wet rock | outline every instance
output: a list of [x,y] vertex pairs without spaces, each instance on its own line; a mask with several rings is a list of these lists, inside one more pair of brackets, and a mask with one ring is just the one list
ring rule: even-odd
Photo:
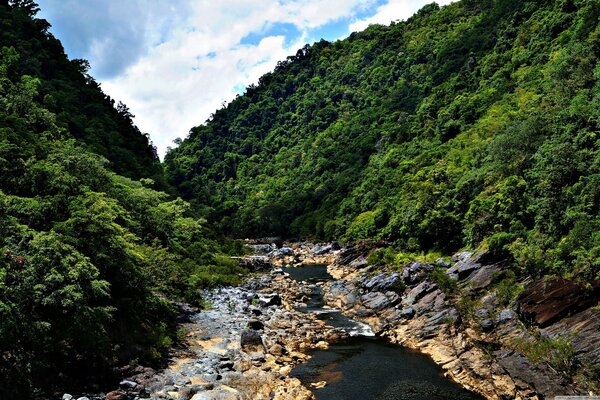
[[63,394],[62,399],[63,400],[72,400],[73,398],[74,397],[70,394],[67,393]]
[[251,330],[243,330],[241,334],[240,345],[243,351],[263,351],[264,347],[263,341],[261,335],[257,331]]
[[575,280],[559,278],[550,280],[540,279],[520,294],[517,300],[517,309],[520,317],[527,321],[531,321],[542,327],[548,326],[552,323],[598,303],[600,299],[600,281],[591,282],[590,288]]

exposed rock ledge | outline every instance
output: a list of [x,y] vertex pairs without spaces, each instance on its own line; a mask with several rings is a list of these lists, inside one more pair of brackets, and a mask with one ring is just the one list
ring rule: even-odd
[[[479,256],[467,252],[455,255],[453,265],[441,263],[447,275],[458,282],[463,296],[468,296],[475,306],[468,318],[459,313],[458,298],[446,295],[429,277],[428,273],[435,265],[415,263],[399,273],[386,273],[374,274],[365,261],[366,249],[349,248],[337,254],[336,261],[329,266],[329,273],[338,280],[325,287],[325,298],[329,305],[340,309],[349,316],[369,323],[377,334],[397,343],[420,351],[431,356],[434,361],[442,367],[447,375],[468,389],[478,392],[490,399],[542,399],[560,395],[588,394],[575,382],[562,376],[546,363],[533,364],[522,354],[511,349],[515,338],[531,339],[534,334],[556,339],[559,335],[568,339],[574,348],[577,359],[597,368],[600,364],[600,310],[593,305],[598,304],[598,281],[591,288],[564,281],[553,283],[537,282],[529,285],[512,308],[501,306],[494,286],[505,276],[508,266],[500,264],[485,265]],[[533,320],[539,327],[529,324]]]

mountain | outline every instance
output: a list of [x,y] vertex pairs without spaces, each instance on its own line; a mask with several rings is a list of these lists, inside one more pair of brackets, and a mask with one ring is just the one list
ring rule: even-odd
[[598,57],[600,50],[600,2],[583,0],[522,1],[500,0],[464,0],[441,8],[434,3],[426,6],[408,20],[387,26],[375,25],[334,43],[321,41],[299,50],[201,125],[166,156],[165,166],[169,181],[191,202],[202,207],[204,215],[234,237],[275,235],[350,240],[377,239],[389,242],[396,250],[413,253],[435,251],[448,254],[464,246],[486,248],[498,257],[512,257],[521,269],[535,275],[549,273],[596,276],[600,266],[600,153],[599,149],[600,93]]
[[138,362],[157,366],[176,338],[173,300],[184,300],[195,305],[203,305],[197,288],[238,281],[242,268],[220,253],[235,250],[224,241],[217,242],[213,233],[186,202],[155,189],[167,188],[159,161],[149,140],[133,125],[129,111],[121,104],[116,106],[87,72],[87,63],[81,60],[68,60],[59,41],[48,32],[49,22],[35,18],[38,5],[28,0],[0,1],[0,399],[27,398],[52,393],[56,388],[70,389],[110,382],[115,367]]

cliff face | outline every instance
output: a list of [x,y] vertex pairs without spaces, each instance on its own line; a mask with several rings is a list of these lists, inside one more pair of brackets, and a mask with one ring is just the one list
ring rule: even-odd
[[[452,265],[415,263],[398,272],[379,272],[366,264],[365,255],[351,250],[344,253],[328,269],[338,280],[326,288],[326,299],[331,306],[339,308],[349,315],[368,322],[378,334],[395,343],[417,349],[429,355],[457,382],[492,399],[516,398],[529,399],[551,398],[556,395],[583,394],[598,390],[600,320],[598,282],[587,286],[565,279],[518,282],[511,277],[508,263],[486,264],[484,254],[461,253],[454,256]],[[522,286],[529,287],[519,294]]]

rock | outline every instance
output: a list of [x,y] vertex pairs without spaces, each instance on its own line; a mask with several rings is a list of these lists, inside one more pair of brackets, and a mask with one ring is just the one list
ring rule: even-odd
[[526,321],[530,321],[534,322],[541,327],[547,326],[561,319],[598,303],[600,299],[600,281],[590,282],[590,288],[581,283],[571,279],[558,278],[550,280],[540,279],[520,294],[517,300],[517,310],[521,318]]
[[89,398],[84,396],[85,397],[80,397],[76,400],[91,400]]
[[579,358],[587,360],[594,368],[600,369],[600,309],[592,307],[584,311],[563,319],[556,323],[551,325],[544,329],[544,333],[552,337],[568,337]]
[[137,383],[129,380],[122,380],[119,384],[121,388],[126,389],[134,389],[137,385]]
[[318,381],[320,382],[310,383],[311,388],[320,389],[325,387],[327,384],[327,382],[325,381]]
[[236,257],[232,257],[233,259],[237,259],[240,265],[241,266],[248,269],[252,271],[266,270],[270,270],[272,267],[271,259],[267,256],[253,255],[254,256]]
[[408,307],[401,310],[400,313],[401,318],[407,319],[411,319],[415,315],[415,311],[413,307]]
[[276,250],[277,246],[274,244],[250,244],[252,245],[248,245],[252,250],[254,254],[267,254],[275,250]]
[[546,398],[553,398],[559,395],[571,395],[575,394],[572,389],[566,386],[566,382],[559,375],[544,364],[534,365],[527,360],[523,355],[514,352],[510,350],[505,349],[497,352],[495,354],[500,365],[508,371],[513,380],[521,380],[534,387],[535,390]]
[[394,273],[390,275],[382,273],[368,279],[361,281],[363,288],[369,291],[378,291],[383,292],[396,289],[403,288],[403,283],[401,275],[397,273]]
[[281,248],[273,251],[269,254],[269,256],[275,258],[287,256],[293,256],[294,254],[294,250],[289,247],[285,246]]
[[491,331],[494,327],[495,326],[493,321],[490,319],[484,319],[479,322],[480,329],[481,328],[484,332],[488,332]]
[[252,330],[243,330],[241,334],[240,345],[242,350],[246,351],[250,350],[251,351],[260,351],[264,349],[264,346],[261,335],[256,331]]
[[70,394],[67,393],[63,394],[62,399],[63,400],[72,400],[73,398],[74,397]]
[[468,252],[458,253],[463,255],[457,258],[460,260],[456,262],[447,272],[451,277],[454,277],[459,280],[464,280],[471,276],[474,273],[481,268],[481,264],[479,263],[479,259],[481,255],[473,257],[472,253]]
[[262,311],[257,307],[255,306],[251,306],[250,305],[249,310],[253,315],[258,316],[262,315]]
[[265,329],[264,328],[264,324],[260,321],[256,320],[250,320],[248,323],[248,328],[256,331]]
[[329,245],[321,246],[318,245],[316,246],[312,249],[312,253],[316,255],[322,255],[328,253],[332,251],[332,246],[330,243]]
[[427,273],[427,272],[431,271],[434,267],[429,264],[424,264],[419,262],[415,262],[409,266],[404,268],[402,272],[401,277],[406,284],[415,284],[423,279]]
[[489,316],[489,310],[485,308],[480,308],[482,309],[479,309],[474,312],[474,316],[479,319],[486,318]]
[[106,400],[126,400],[127,398],[126,394],[124,392],[120,391],[112,391],[106,394]]
[[498,324],[502,324],[511,320],[515,318],[516,316],[515,312],[513,310],[509,309],[503,309],[498,316],[497,321]]
[[436,288],[435,284],[427,281],[423,281],[418,285],[410,290],[403,300],[403,303],[408,306],[412,305],[428,293],[432,291]]
[[274,293],[275,294],[265,295],[259,295],[258,301],[261,306],[265,307],[274,306],[278,306],[282,304],[282,302],[281,298],[278,294]]
[[273,268],[275,269],[271,270],[271,275],[284,275],[285,273],[282,268]]
[[493,283],[497,282],[503,278],[505,274],[505,266],[501,264],[495,264],[491,265],[487,265],[480,268],[471,276],[468,279],[470,283],[470,287],[475,290],[479,290],[487,287]]
[[366,294],[361,298],[363,306],[369,310],[380,311],[388,307],[392,307],[400,301],[400,296],[392,292],[387,292],[392,295],[388,296],[380,292],[371,292]]

